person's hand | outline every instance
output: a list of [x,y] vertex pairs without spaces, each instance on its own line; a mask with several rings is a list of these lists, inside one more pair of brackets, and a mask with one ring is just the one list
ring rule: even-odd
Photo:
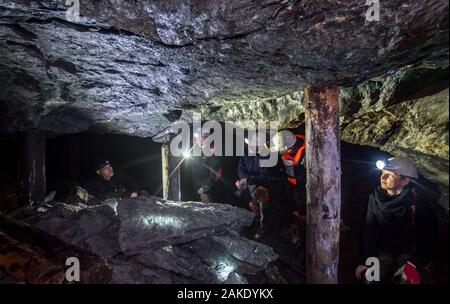
[[256,204],[252,202],[251,201],[248,205],[248,206],[250,210],[258,215],[259,215],[259,206]]
[[414,264],[408,261],[403,265],[395,272],[394,277],[400,277],[400,282],[404,284],[420,284],[421,282],[421,276],[419,272]]
[[235,186],[239,189],[247,187],[247,180],[246,178],[242,178],[244,179],[237,180],[235,184]]
[[240,180],[236,180],[235,184],[236,188],[238,188],[239,190],[240,186]]
[[150,196],[149,192],[145,190],[143,190],[139,192],[139,196]]
[[268,201],[269,199],[269,194],[268,189],[262,186],[259,186],[256,190],[256,199],[261,202],[263,203]]
[[301,213],[297,210],[292,213],[292,214],[295,220],[300,222],[302,223],[306,222],[306,215]]
[[204,203],[210,203],[210,199],[208,195],[206,194],[201,194],[200,197],[201,202]]
[[358,265],[356,269],[355,270],[355,277],[359,280],[365,279],[363,277],[363,275],[368,268],[367,266],[363,265]]
[[211,189],[207,186],[203,186],[199,188],[198,187],[197,193],[200,195],[205,194]]
[[79,198],[85,202],[87,202],[89,198],[89,193],[84,189],[80,187],[77,187],[76,190],[76,194]]

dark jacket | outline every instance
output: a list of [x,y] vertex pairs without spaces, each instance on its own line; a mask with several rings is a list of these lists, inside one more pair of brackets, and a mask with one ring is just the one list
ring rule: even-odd
[[277,178],[281,178],[280,169],[279,164],[274,167],[260,167],[260,159],[266,159],[269,157],[262,157],[259,155],[254,156],[244,156],[240,157],[237,170],[238,175],[240,180],[246,178],[249,185],[266,186],[266,187]]
[[108,195],[112,193],[118,193],[131,192],[138,191],[138,187],[132,179],[128,176],[124,174],[119,172],[115,172],[111,179],[112,180],[107,181],[102,177],[98,175],[94,177],[83,183],[83,187],[88,193],[101,199],[104,199],[103,195]]
[[217,156],[212,156],[208,157],[202,156],[192,158],[192,170],[193,184],[196,190],[201,187],[206,187],[211,190],[213,187],[220,178],[222,173],[222,170],[220,160]]
[[281,202],[284,197],[283,187],[285,182],[285,175],[283,171],[284,169],[281,165],[279,158],[276,165],[272,167],[260,167],[260,160],[267,159],[271,156],[263,157],[259,155],[253,156],[244,156],[240,157],[237,169],[237,172],[240,179],[246,178],[248,186],[263,186],[268,189],[270,197],[273,199]]
[[429,261],[434,258],[436,251],[437,236],[436,223],[433,209],[427,201],[419,199],[411,187],[405,188],[402,193],[396,196],[390,196],[379,185],[370,197],[368,207],[365,225],[363,235],[363,254],[364,262],[367,257],[377,256],[380,251],[395,258],[403,254],[422,257],[425,261]]

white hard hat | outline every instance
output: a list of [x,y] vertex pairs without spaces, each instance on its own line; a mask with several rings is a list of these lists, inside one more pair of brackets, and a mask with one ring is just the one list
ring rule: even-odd
[[389,158],[385,164],[379,169],[382,169],[387,170],[398,174],[404,176],[416,179],[418,178],[418,172],[416,166],[410,161],[406,159],[398,157],[392,157],[394,158]]
[[281,152],[287,150],[295,145],[295,144],[297,140],[296,136],[290,131],[288,130],[282,130],[275,135],[272,140],[272,146],[275,151],[277,151]]
[[266,130],[250,130],[248,133],[248,137],[246,141],[247,145],[251,147],[264,147],[267,141],[267,135],[265,131]]

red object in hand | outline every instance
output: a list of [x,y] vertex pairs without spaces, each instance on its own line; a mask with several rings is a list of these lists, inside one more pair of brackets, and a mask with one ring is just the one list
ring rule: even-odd
[[403,278],[404,283],[409,284],[420,284],[421,282],[421,278],[420,274],[417,270],[416,266],[413,264],[409,262],[406,262],[403,269],[402,280]]
[[216,181],[219,180],[222,176],[222,168],[219,168],[215,173]]
[[262,186],[259,186],[256,190],[256,196],[257,200],[263,203],[268,201],[269,200],[269,196],[268,189]]

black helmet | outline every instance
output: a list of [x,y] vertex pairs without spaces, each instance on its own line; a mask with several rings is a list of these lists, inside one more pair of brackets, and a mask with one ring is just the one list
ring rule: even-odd
[[101,169],[107,166],[108,165],[110,165],[110,162],[107,160],[103,158],[98,158],[95,162],[93,167],[94,171],[100,170]]

